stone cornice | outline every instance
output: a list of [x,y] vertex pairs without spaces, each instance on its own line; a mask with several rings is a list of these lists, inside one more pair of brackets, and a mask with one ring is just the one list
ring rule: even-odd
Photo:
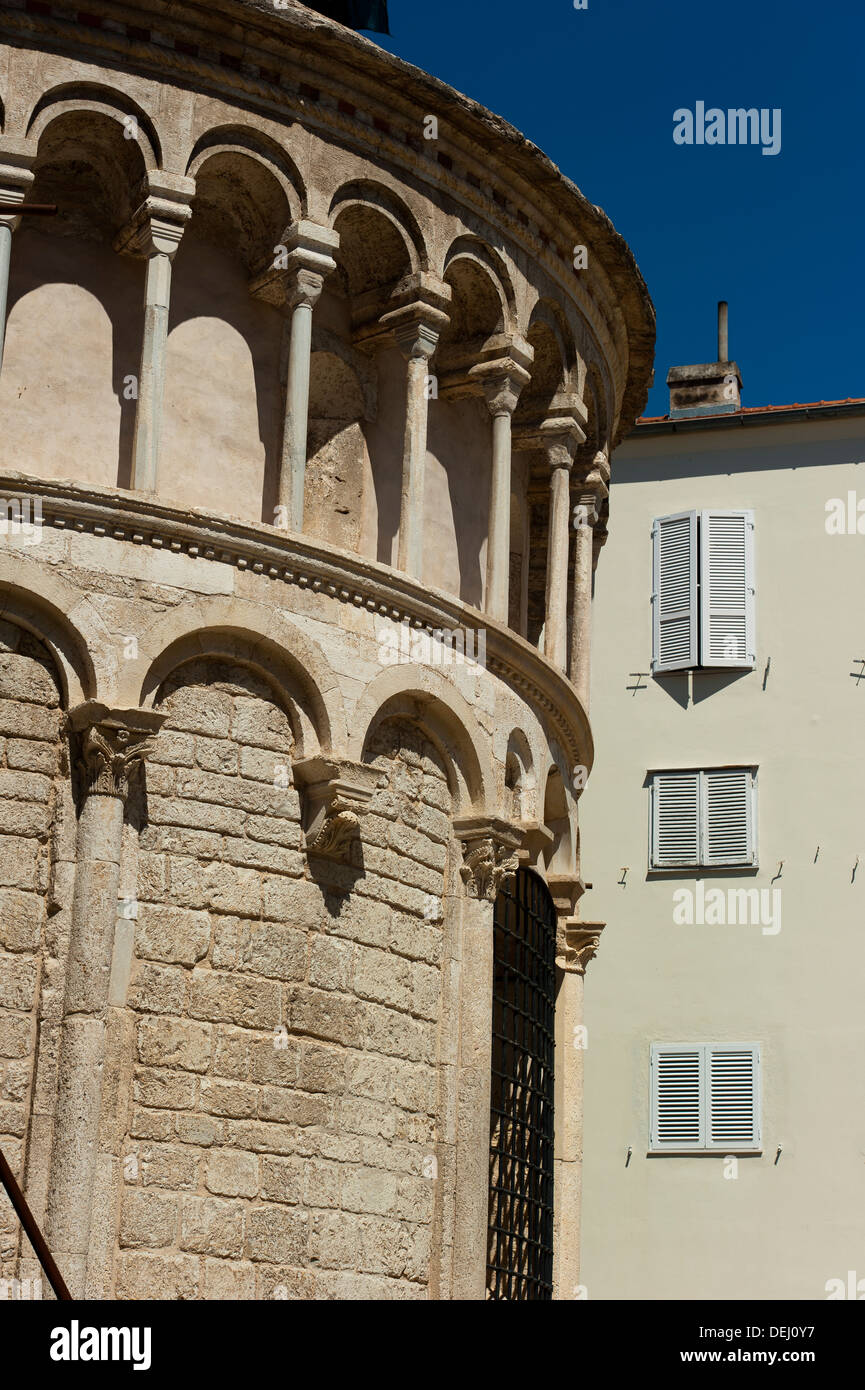
[[[549,159],[510,125],[453,89],[340,25],[291,2],[286,9],[275,9],[271,0],[212,0],[207,5],[190,0],[181,8],[156,0],[132,7],[117,0],[90,0],[87,23],[81,23],[73,0],[45,0],[46,13],[27,12],[23,0],[5,0],[1,27],[43,47],[73,52],[82,48],[97,61],[100,50],[125,69],[217,89],[220,95],[254,97],[279,120],[291,118],[332,128],[349,123],[366,146],[377,145],[397,162],[408,162],[430,184],[448,188],[467,206],[472,204],[552,274],[592,328],[611,367],[620,353],[628,360],[627,381],[618,381],[615,444],[630,428],[646,400],[654,342],[654,310],[631,252],[610,222]],[[418,111],[439,113],[448,130],[432,153],[423,158]],[[366,95],[370,111],[395,112],[398,125],[417,127],[394,135],[385,116],[358,118],[357,94]],[[342,83],[350,99],[335,97],[327,110],[323,93],[302,79],[304,73],[333,88]],[[589,245],[591,269],[578,275],[571,267],[574,243]],[[294,67],[301,79],[292,81],[288,68]],[[297,63],[297,49],[303,45],[303,64]]]
[[[178,508],[134,492],[5,472],[0,475],[0,496],[40,498],[44,526],[71,533],[85,533],[139,546],[150,546],[203,561],[218,562],[331,598],[431,633],[440,630],[484,630],[487,635],[487,667],[534,708],[571,763],[591,769],[594,751],[588,717],[570,680],[525,639],[471,606],[387,566],[272,527],[196,510]],[[29,556],[38,559],[37,548]]]

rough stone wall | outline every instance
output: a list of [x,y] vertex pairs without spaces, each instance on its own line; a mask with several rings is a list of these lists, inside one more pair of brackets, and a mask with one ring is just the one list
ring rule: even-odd
[[450,800],[441,763],[412,730],[384,725],[371,751],[383,777],[364,827],[364,872],[322,862],[315,882],[302,852],[298,792],[284,784],[292,748],[291,725],[264,682],[244,668],[203,662],[187,664],[162,690],[162,708],[170,714],[147,770],[147,804],[138,849],[139,897],[135,964],[128,998],[137,1020],[115,1282],[116,1295],[126,1298],[424,1297],[433,1205],[443,872],[447,853]]
[[[25,1145],[32,1114],[37,1033],[37,1012],[47,954],[46,911],[51,865],[51,831],[54,824],[60,766],[60,695],[52,662],[45,648],[27,632],[0,622],[0,1146],[20,1182],[24,1178]],[[15,1262],[19,1247],[19,1224],[4,1193],[0,1197],[0,1277],[17,1277]]]

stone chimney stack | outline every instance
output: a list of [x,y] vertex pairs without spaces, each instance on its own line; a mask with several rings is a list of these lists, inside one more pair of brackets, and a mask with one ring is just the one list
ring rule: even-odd
[[666,379],[670,391],[670,415],[672,419],[734,412],[741,408],[742,379],[737,363],[729,360],[728,333],[728,303],[723,301],[718,304],[718,339],[717,360],[713,362],[671,368]]

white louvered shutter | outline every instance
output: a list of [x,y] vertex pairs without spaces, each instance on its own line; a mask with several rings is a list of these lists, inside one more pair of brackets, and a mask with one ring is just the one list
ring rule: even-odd
[[654,1150],[676,1150],[701,1149],[705,1147],[705,1129],[703,1097],[703,1047],[699,1045],[669,1044],[653,1044],[651,1050],[650,1115],[650,1148]]
[[685,669],[695,666],[698,660],[697,627],[697,512],[691,511],[658,518],[653,525],[653,671],[658,672]]
[[700,801],[698,772],[655,773],[652,784],[652,868],[686,867],[698,865],[700,848],[699,821]]
[[735,768],[707,771],[702,774],[702,788],[700,818],[702,830],[701,862],[706,866],[755,865],[756,858],[753,773],[750,769]]
[[701,618],[700,663],[706,667],[753,668],[755,664],[754,521],[751,511],[713,511],[701,513],[700,546]]
[[706,1045],[707,1110],[708,1114],[706,1148],[729,1151],[760,1146],[760,1050],[757,1044],[738,1045]]

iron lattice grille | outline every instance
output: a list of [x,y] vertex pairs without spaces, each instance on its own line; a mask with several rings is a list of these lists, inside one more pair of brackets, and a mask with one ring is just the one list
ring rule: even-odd
[[554,906],[545,884],[534,874],[522,868],[497,897],[494,914],[494,957],[489,1226],[487,1296],[493,1300],[548,1300],[552,1298],[553,1243],[554,1043],[556,918]]

